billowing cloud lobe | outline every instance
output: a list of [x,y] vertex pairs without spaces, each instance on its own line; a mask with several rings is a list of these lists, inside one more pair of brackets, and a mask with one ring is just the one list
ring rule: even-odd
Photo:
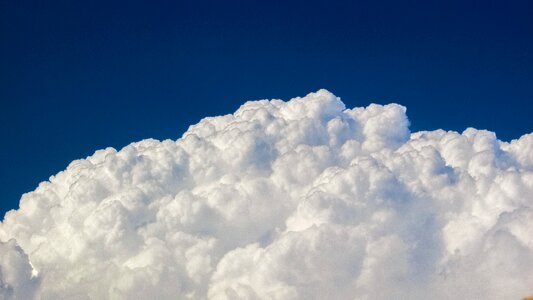
[[21,199],[20,209],[8,212],[0,226],[0,298],[8,299],[289,299],[518,299],[533,292],[533,133],[508,143],[497,140],[494,133],[470,128],[461,133],[440,131],[409,133],[405,107],[395,104],[346,109],[341,100],[326,90],[284,102],[279,100],[247,102],[231,115],[208,118],[193,126],[177,141],[146,140],[132,144],[119,151],[109,148],[77,161]]

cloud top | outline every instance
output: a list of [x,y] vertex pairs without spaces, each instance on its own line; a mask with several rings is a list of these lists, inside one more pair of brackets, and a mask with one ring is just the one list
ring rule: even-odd
[[88,158],[72,162],[67,168],[22,197],[19,209],[7,213],[0,227],[0,295],[3,299],[54,298],[96,299],[395,299],[519,299],[533,292],[533,133],[509,143],[498,141],[494,133],[469,128],[461,134],[442,130],[410,133],[405,107],[394,104],[347,109],[341,100],[325,90],[285,102],[280,100],[248,101],[232,115],[206,118],[192,127],[177,141],[142,140],[117,151],[111,148],[100,150]]

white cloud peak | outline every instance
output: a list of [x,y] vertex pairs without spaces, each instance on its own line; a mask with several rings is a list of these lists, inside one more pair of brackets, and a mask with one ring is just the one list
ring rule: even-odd
[[208,118],[193,126],[177,141],[146,140],[129,145],[118,152],[111,148],[98,151],[88,158],[72,162],[67,169],[22,197],[19,209],[8,212],[0,228],[0,299],[437,299],[519,299],[533,292],[533,133],[508,143],[497,140],[494,133],[470,128],[461,133],[440,131],[409,133],[405,107],[395,104],[346,109],[340,99],[324,89],[283,103],[280,99],[247,102],[231,115]]

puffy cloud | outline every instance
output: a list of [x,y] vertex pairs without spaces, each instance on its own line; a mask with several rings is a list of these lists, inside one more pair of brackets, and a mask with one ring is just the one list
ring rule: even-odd
[[508,143],[497,140],[494,133],[470,128],[461,133],[442,131],[409,133],[405,107],[395,104],[346,109],[341,100],[326,90],[321,91],[285,102],[279,100],[247,102],[231,115],[208,118],[193,126],[177,141],[146,140],[129,145],[118,152],[111,148],[99,151],[86,159],[74,161],[65,170],[22,197],[19,209],[7,213],[0,227],[0,294],[4,299],[55,298],[94,299],[392,299],[520,299],[533,291],[533,133]]
[[16,299],[29,299],[33,297],[39,282],[33,271],[27,256],[23,251],[16,243],[16,242],[13,238],[7,242],[0,242],[0,298],[5,299],[15,298]]

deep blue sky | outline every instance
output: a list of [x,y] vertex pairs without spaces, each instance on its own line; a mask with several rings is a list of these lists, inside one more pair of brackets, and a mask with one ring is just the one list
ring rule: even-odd
[[407,106],[413,130],[442,128],[461,131],[468,126],[495,131],[500,139],[510,140],[533,130],[533,1],[343,1],[301,2],[279,1],[48,1],[0,0],[0,134],[1,196],[0,213],[18,206],[20,195],[34,189],[39,182],[64,169],[70,161],[88,156],[98,149],[110,146],[120,148],[131,142],[150,137],[160,139],[178,139],[188,126],[206,116],[232,113],[244,100],[301,96],[324,87],[342,98],[349,107],[366,105],[371,102],[383,103],[396,102]]

